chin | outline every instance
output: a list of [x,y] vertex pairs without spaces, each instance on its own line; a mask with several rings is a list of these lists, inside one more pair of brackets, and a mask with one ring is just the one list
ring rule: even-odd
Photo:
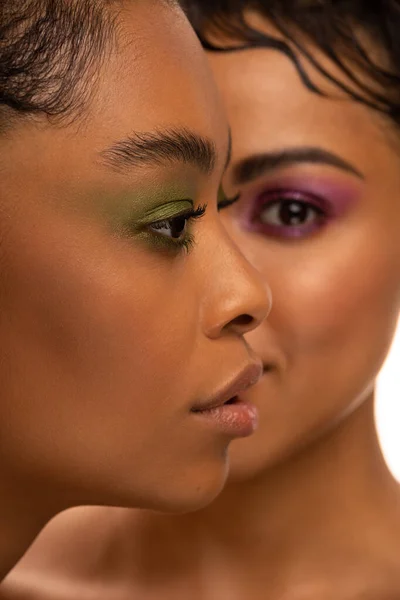
[[309,431],[305,431],[301,437],[297,431],[296,433],[288,431],[280,435],[264,433],[258,437],[258,433],[252,437],[246,439],[235,441],[231,446],[229,454],[230,456],[230,470],[228,479],[228,483],[242,483],[256,479],[261,476],[267,471],[283,463],[293,457],[312,441],[312,438]]
[[216,462],[214,465],[207,465],[202,467],[189,469],[187,476],[171,478],[160,490],[152,490],[148,497],[143,499],[141,503],[142,507],[159,512],[173,514],[182,514],[196,511],[203,508],[213,502],[223,489],[226,483],[228,475],[228,460]]
[[280,462],[278,453],[273,453],[267,454],[264,448],[263,453],[245,452],[232,452],[231,465],[228,479],[228,483],[244,483],[258,478],[266,471]]

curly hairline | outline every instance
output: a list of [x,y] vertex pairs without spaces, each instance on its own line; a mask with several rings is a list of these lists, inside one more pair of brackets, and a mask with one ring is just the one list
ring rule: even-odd
[[98,73],[115,40],[117,10],[110,11],[111,5],[115,6],[119,0],[17,0],[2,0],[0,11],[0,128],[5,129],[17,119],[41,115],[60,123],[78,118],[89,101],[94,90]]
[[[224,52],[249,48],[270,48],[280,51],[292,61],[307,89],[322,96],[327,95],[311,79],[303,65],[302,58],[311,64],[323,75],[351,98],[390,118],[400,127],[400,0],[183,0],[188,15],[206,50]],[[359,26],[387,55],[390,65],[376,64],[361,43],[355,32],[355,26]],[[282,36],[268,35],[250,26],[245,17],[246,8],[254,9],[273,23]],[[345,75],[350,84],[346,84],[329,72],[307,47],[304,38],[325,54]],[[222,34],[240,42],[223,47],[210,40],[209,32]]]

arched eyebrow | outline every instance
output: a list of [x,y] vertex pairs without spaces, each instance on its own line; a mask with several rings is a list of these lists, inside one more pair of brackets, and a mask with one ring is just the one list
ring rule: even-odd
[[152,132],[136,133],[114,143],[109,147],[100,152],[100,163],[104,166],[118,172],[124,172],[144,166],[161,166],[174,163],[190,164],[206,175],[210,175],[214,171],[217,160],[217,151],[213,141],[185,128],[180,128]]
[[255,154],[240,161],[233,167],[233,182],[237,185],[243,185],[272,172],[278,169],[296,165],[303,163],[322,164],[335,167],[351,174],[362,180],[365,179],[364,175],[353,165],[339,156],[327,150],[317,147],[290,147],[275,151]]

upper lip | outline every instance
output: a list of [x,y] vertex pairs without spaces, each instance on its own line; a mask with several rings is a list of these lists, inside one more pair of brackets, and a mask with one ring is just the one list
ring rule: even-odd
[[193,412],[208,410],[221,406],[258,382],[263,373],[263,366],[261,362],[253,362],[245,367],[230,383],[226,385],[213,395],[207,400],[192,407]]

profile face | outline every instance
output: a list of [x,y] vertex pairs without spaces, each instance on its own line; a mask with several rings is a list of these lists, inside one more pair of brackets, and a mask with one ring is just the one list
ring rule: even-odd
[[229,442],[238,435],[247,435],[246,423],[231,425],[197,415],[191,410],[247,386],[259,376],[260,366],[244,342],[243,334],[257,325],[268,312],[268,291],[263,281],[232,244],[219,220],[217,201],[228,152],[228,127],[202,50],[182,13],[165,3],[137,2],[126,5],[119,17],[117,47],[102,66],[93,98],[82,120],[59,127],[39,119],[24,122],[2,139],[1,178],[1,318],[2,362],[1,439],[6,467],[43,483],[42,490],[58,482],[60,495],[70,502],[132,504],[184,510],[211,500],[221,488],[226,475],[226,451]]
[[[329,94],[330,98],[321,98],[305,88],[291,62],[279,52],[258,49],[227,53],[209,53],[209,59],[223,97],[233,135],[233,159],[225,180],[226,190],[241,190],[241,200],[222,215],[226,227],[248,259],[270,283],[273,305],[268,321],[247,337],[250,344],[263,357],[265,373],[260,383],[247,394],[260,410],[260,427],[252,439],[235,441],[230,450],[232,478],[246,478],[288,457],[335,425],[372,393],[375,377],[384,359],[394,331],[400,304],[400,162],[395,127],[372,110],[340,97],[339,91],[311,70],[312,80]],[[271,31],[268,23],[253,15],[256,26]]]

